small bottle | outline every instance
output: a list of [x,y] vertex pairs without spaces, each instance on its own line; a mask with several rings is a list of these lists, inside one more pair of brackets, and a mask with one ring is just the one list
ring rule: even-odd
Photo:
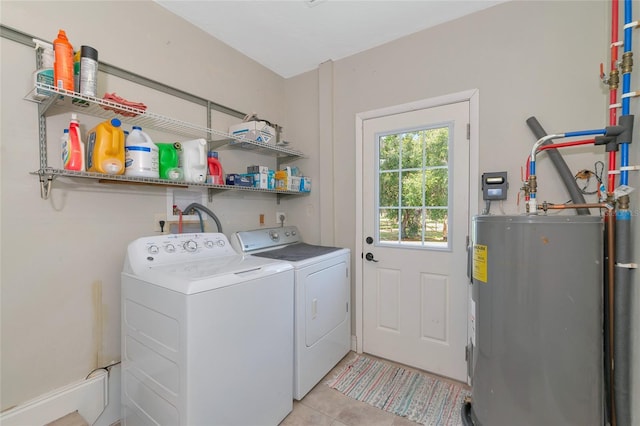
[[218,185],[223,184],[223,170],[220,162],[218,158],[218,153],[215,151],[208,151],[208,157],[207,159],[210,178],[212,184],[216,184]]
[[63,89],[70,91],[74,91],[74,73],[73,68],[74,60],[73,48],[68,39],[64,30],[60,29],[58,35],[58,36],[54,41],[54,81],[56,88]]

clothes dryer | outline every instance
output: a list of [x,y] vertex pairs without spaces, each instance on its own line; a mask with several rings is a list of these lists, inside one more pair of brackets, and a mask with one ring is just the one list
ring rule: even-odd
[[129,244],[122,275],[122,400],[124,425],[277,425],[292,409],[293,353],[293,269],[289,263],[256,257],[246,257],[235,252],[224,235],[219,233],[163,235],[138,239]]
[[294,269],[295,319],[293,397],[300,401],[351,349],[350,280],[350,249],[312,245],[303,242],[297,227],[293,226],[269,228],[234,233],[231,239],[232,245],[239,251],[254,257],[274,259],[290,263]]

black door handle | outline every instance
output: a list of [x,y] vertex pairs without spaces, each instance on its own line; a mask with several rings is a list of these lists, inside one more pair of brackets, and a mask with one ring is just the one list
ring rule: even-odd
[[368,261],[378,262],[379,261],[374,259],[374,255],[372,253],[368,252],[367,254],[366,252],[365,259]]

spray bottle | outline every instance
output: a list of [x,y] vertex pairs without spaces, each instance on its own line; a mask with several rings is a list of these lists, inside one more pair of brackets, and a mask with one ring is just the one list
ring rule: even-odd
[[73,48],[68,39],[64,30],[59,30],[58,36],[54,41],[54,74],[55,86],[60,89],[64,89],[70,91],[74,91],[74,57]]

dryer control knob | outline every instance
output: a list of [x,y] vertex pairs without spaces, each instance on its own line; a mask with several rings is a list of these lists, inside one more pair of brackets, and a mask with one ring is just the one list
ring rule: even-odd
[[224,247],[225,245],[226,244],[224,240],[219,240],[218,239],[217,244],[220,247]]
[[192,240],[189,240],[185,242],[183,246],[186,251],[191,252],[195,252],[197,249],[197,244],[196,242]]
[[278,232],[271,230],[269,233],[270,238],[274,241],[278,241],[279,240],[279,236]]
[[174,253],[175,251],[176,250],[174,245],[172,244],[167,244],[165,247],[165,251],[168,253]]
[[206,240],[204,244],[206,248],[210,248],[209,249],[214,247],[214,242],[210,240]]
[[159,247],[156,245],[150,245],[148,248],[148,253],[151,254],[158,254],[159,252]]

